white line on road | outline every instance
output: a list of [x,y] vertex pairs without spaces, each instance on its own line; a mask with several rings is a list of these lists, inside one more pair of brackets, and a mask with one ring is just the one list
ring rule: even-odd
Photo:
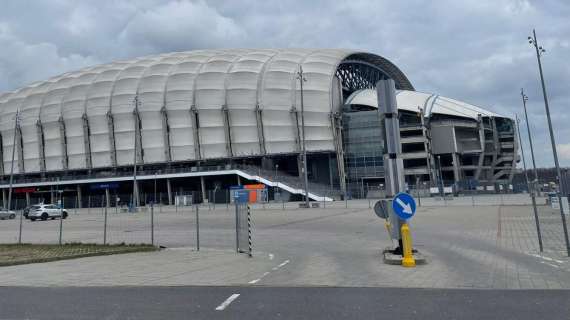
[[528,254],[531,256],[535,257],[548,261],[559,263],[561,264],[565,262],[564,261],[555,259],[548,257],[537,254]]
[[542,261],[539,263],[544,264],[545,264],[555,268],[559,269],[560,267],[554,264],[549,263]]
[[233,294],[229,297],[222,303],[217,307],[216,306],[215,310],[220,311],[224,310],[226,308],[236,299],[241,295],[236,293],[234,294]]
[[260,278],[256,279],[253,280],[248,282],[248,284],[254,284],[260,281],[262,279]]
[[269,256],[269,260],[273,260],[274,258],[274,254],[271,254],[270,252]]
[[284,266],[290,262],[290,260],[285,260],[285,261],[277,266],[277,268],[280,268]]

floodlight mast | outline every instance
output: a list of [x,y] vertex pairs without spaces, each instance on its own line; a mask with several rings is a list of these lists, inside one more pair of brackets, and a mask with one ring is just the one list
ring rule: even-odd
[[565,192],[562,188],[562,180],[561,169],[560,169],[555,140],[551,119],[547,94],[546,90],[541,61],[541,55],[547,51],[541,46],[540,46],[537,40],[535,29],[533,29],[533,35],[528,37],[529,44],[533,45],[535,49],[539,71],[546,114],[547,118],[552,149],[557,175],[559,189],[557,193],[558,197],[561,216],[567,252],[567,254],[570,258],[570,243],[565,215],[561,197],[562,192]]

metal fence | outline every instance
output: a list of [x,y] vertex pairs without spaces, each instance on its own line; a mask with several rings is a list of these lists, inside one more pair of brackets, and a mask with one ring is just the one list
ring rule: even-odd
[[18,210],[14,219],[0,220],[0,243],[23,243],[46,244],[81,243],[106,244],[151,244],[163,247],[191,247],[195,248],[236,249],[240,252],[251,254],[251,211],[247,205],[235,204],[215,207],[205,204],[196,204],[185,206],[150,205],[133,209],[116,206],[106,206],[94,208],[60,208],[68,214],[66,218],[50,217],[44,220],[39,218],[34,221],[25,218],[22,210]]

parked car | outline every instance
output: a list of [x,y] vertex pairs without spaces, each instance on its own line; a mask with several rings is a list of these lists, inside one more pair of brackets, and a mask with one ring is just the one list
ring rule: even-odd
[[66,210],[61,208],[57,205],[49,204],[38,204],[40,205],[35,205],[31,207],[28,213],[28,217],[31,221],[35,221],[37,219],[45,220],[50,219],[54,219],[58,217],[65,219],[67,218],[68,214]]
[[1,220],[8,219],[13,219],[16,217],[16,213],[14,211],[8,210],[4,208],[0,208],[0,218]]

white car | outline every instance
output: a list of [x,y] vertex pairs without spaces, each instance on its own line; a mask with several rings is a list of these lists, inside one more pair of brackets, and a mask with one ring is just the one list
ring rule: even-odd
[[9,219],[13,219],[16,217],[16,213],[14,211],[8,210],[4,208],[0,208],[0,220]]
[[66,219],[68,215],[67,211],[65,209],[61,209],[59,206],[50,204],[38,204],[40,205],[35,205],[31,207],[28,214],[28,218],[32,221],[34,221],[37,219],[46,220],[49,218],[54,219],[57,217],[61,217],[62,219]]

